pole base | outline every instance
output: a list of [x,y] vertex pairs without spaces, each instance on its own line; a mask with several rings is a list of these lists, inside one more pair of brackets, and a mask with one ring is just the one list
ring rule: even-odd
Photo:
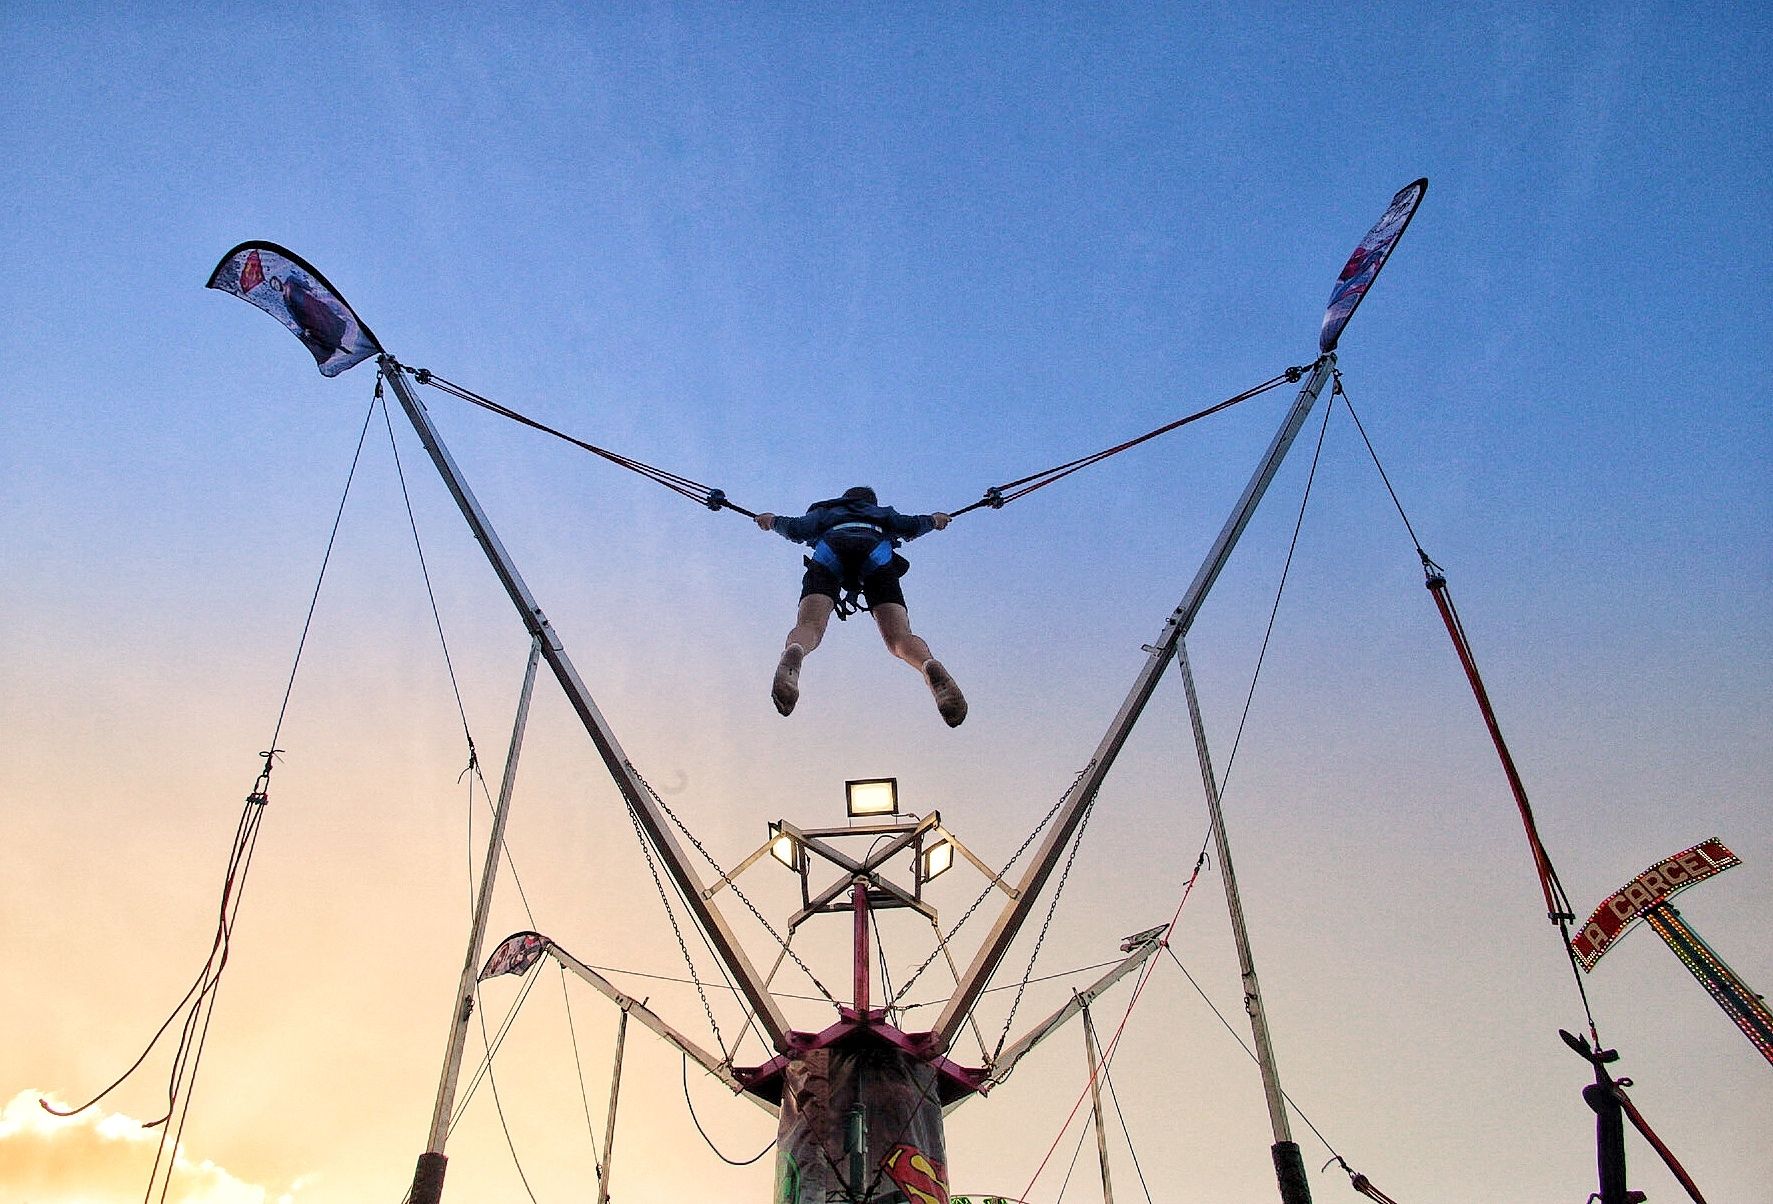
[[410,1204],[440,1204],[448,1157],[441,1153],[427,1152],[419,1156],[415,1172],[410,1197]]
[[[1276,1142],[1270,1149],[1277,1176],[1282,1204],[1311,1204],[1309,1185],[1299,1146],[1294,1141]],[[415,1195],[414,1204],[419,1204]]]

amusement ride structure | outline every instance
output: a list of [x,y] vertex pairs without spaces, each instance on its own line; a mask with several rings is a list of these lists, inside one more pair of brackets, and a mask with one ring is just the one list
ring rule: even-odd
[[[1186,643],[1191,627],[1323,391],[1341,395],[1336,349],[1344,328],[1409,224],[1428,187],[1419,179],[1399,191],[1348,261],[1333,289],[1315,359],[1215,405],[1102,451],[990,489],[956,514],[996,507],[1145,441],[1277,387],[1297,385],[1296,396],[1238,498],[1078,776],[1005,866],[988,866],[936,814],[902,815],[893,778],[848,782],[848,825],[806,827],[784,818],[769,825],[768,838],[730,871],[722,868],[635,768],[439,433],[417,390],[425,385],[574,443],[709,507],[755,517],[720,491],[564,434],[389,354],[321,274],[281,246],[251,241],[227,253],[208,283],[272,313],[308,347],[326,377],[373,358],[384,386],[404,412],[532,640],[530,655],[483,864],[430,1127],[408,1194],[411,1204],[436,1204],[445,1194],[447,1138],[459,1111],[458,1083],[481,981],[503,974],[527,974],[548,958],[614,1002],[620,1014],[597,1199],[608,1200],[623,1046],[629,1019],[641,1023],[730,1089],[776,1115],[776,1204],[949,1204],[945,1115],[1001,1083],[1027,1053],[1074,1018],[1081,1018],[1098,1141],[1104,1142],[1098,1070],[1114,1049],[1098,1040],[1089,1004],[1130,975],[1141,990],[1176,921],[1134,933],[1095,981],[1018,1036],[967,1060],[960,1040],[1018,936],[1045,903],[1047,923],[1102,785],[1167,671],[1175,664],[1186,697],[1219,873],[1224,884],[1251,1038],[1265,1089],[1277,1186],[1282,1204],[1305,1204],[1312,1196],[1276,1063]],[[667,882],[745,1006],[746,1021],[772,1053],[760,1062],[739,1065],[723,1041],[715,1052],[538,931],[516,932],[489,951],[487,930],[530,699],[542,665],[559,686],[630,813],[656,881]],[[1574,917],[1545,850],[1439,568],[1423,553],[1426,576],[1515,794],[1550,917],[1573,964],[1589,969],[1624,926],[1642,917],[1673,947],[1771,1062],[1773,1027],[1765,1006],[1667,905],[1668,895],[1734,861],[1714,840],[1642,874],[1572,937]],[[935,948],[910,979],[944,957],[955,985],[929,1028],[903,1028],[903,982],[895,995],[877,991],[870,935],[876,913],[894,908],[922,916],[934,932]],[[773,983],[802,924],[835,913],[851,917],[852,971],[846,998],[825,991],[831,1010],[826,1026],[808,1031],[791,1024]],[[188,997],[174,1081],[195,1072],[274,765],[275,739],[242,815],[212,955]],[[1585,1097],[1596,1110],[1601,1204],[1642,1199],[1625,1185],[1622,1115],[1637,1124],[1698,1201],[1703,1197],[1626,1099],[1590,1017],[1588,1035],[1565,1038],[1595,1069]],[[742,891],[740,876],[766,858],[780,862],[798,877],[801,905],[777,928]],[[958,922],[945,925],[923,888],[962,861],[984,876],[984,889]],[[767,971],[747,948],[722,906],[723,895],[745,906],[775,941]],[[977,948],[957,958],[953,935],[994,894],[1002,904]],[[1383,1204],[1389,1197],[1343,1162],[1355,1191]],[[1101,1146],[1104,1197],[1112,1199],[1106,1145]]]

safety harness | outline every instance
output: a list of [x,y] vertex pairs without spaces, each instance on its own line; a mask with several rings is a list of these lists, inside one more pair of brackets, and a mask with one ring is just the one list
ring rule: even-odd
[[[870,611],[861,589],[863,577],[895,563],[894,546],[877,525],[862,521],[850,521],[837,524],[822,534],[804,561],[806,566],[823,568],[839,581],[840,590],[835,613],[841,621],[853,613]],[[838,551],[830,541],[834,535],[843,551]]]

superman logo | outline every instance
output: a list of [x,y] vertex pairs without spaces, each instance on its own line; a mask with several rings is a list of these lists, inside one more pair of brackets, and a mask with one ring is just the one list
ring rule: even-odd
[[945,1165],[907,1144],[899,1144],[892,1149],[881,1164],[886,1174],[911,1204],[950,1204]]

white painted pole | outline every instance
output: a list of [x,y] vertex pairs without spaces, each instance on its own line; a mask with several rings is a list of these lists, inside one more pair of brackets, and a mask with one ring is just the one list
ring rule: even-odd
[[1271,1149],[1284,1204],[1310,1204],[1309,1191],[1297,1145],[1292,1141],[1288,1113],[1259,986],[1222,811],[1221,798],[1211,758],[1185,641],[1178,649],[1178,666],[1183,682],[1218,862],[1226,897],[1240,969],[1245,1008],[1249,1016],[1274,1139]]
[[1085,1003],[1082,1007],[1082,1018],[1093,1110],[1105,1204],[1113,1204],[1112,1190],[1106,1134],[1101,1106],[1099,1048],[1089,1006]]
[[472,918],[470,932],[452,1014],[449,1037],[425,1154],[420,1157],[411,1195],[412,1204],[435,1204],[440,1199],[446,1164],[444,1153],[469,1023],[474,1004],[475,983],[498,867],[504,847],[504,834],[541,651],[540,639],[533,639],[518,704]]
[[628,1011],[624,1008],[620,1014],[615,1048],[614,1063],[607,1116],[603,1163],[599,1179],[598,1204],[608,1204],[610,1179],[613,1160],[613,1148],[628,1019]]

